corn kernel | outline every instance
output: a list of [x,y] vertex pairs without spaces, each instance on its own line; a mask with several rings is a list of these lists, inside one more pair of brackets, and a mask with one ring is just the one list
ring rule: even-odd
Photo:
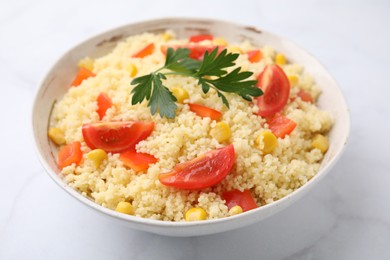
[[82,59],[78,62],[78,67],[88,69],[89,71],[93,71],[94,66],[94,62],[93,59],[89,58],[90,57],[86,57]]
[[94,149],[87,154],[87,158],[93,162],[96,168],[99,168],[102,162],[107,158],[107,154],[104,150],[100,149]]
[[201,208],[190,208],[185,214],[185,220],[188,221],[195,221],[206,220],[207,218],[207,214],[205,210]]
[[264,154],[268,154],[273,152],[274,150],[278,145],[278,141],[276,136],[270,131],[263,131],[256,140],[256,142],[259,146],[262,142],[263,144],[262,150]]
[[58,145],[62,145],[66,143],[65,136],[64,138],[64,133],[58,128],[51,128],[48,133],[49,137],[54,143]]
[[328,138],[320,134],[316,134],[318,135],[315,135],[312,141],[312,147],[318,149],[323,153],[324,153],[328,150],[329,146]]
[[166,32],[161,35],[161,36],[164,41],[168,41],[172,39],[173,38],[172,34],[171,34],[167,32]]
[[129,73],[131,77],[135,77],[138,71],[137,67],[133,64],[131,63],[126,65],[126,69]]
[[230,46],[227,48],[227,52],[231,53],[235,53],[242,54],[243,52],[241,48],[237,46]]
[[210,135],[216,139],[217,139],[217,141],[221,143],[222,142],[229,140],[231,136],[231,130],[228,124],[224,122],[218,122],[214,128],[210,130]]
[[116,211],[118,212],[130,215],[133,215],[134,213],[132,205],[128,202],[120,202],[117,204]]
[[228,45],[227,41],[223,38],[217,38],[213,39],[213,41],[214,45],[219,46],[226,46]]
[[288,75],[288,79],[290,83],[291,86],[295,86],[298,85],[299,79],[300,78],[296,75]]
[[235,205],[237,206],[232,206],[234,207],[230,208],[229,213],[230,216],[236,215],[242,213],[243,211],[242,207],[238,205]]
[[285,65],[287,63],[286,58],[283,54],[279,53],[277,55],[276,53],[275,62],[278,65]]
[[172,91],[173,94],[176,98],[178,103],[183,103],[184,101],[185,100],[189,98],[189,96],[188,92],[184,89],[180,87],[173,87],[171,91]]

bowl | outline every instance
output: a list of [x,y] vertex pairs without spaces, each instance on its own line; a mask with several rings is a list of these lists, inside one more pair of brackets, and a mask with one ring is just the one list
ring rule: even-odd
[[[323,66],[312,56],[304,50],[288,40],[268,32],[249,26],[244,26],[229,22],[206,19],[182,18],[167,18],[141,22],[127,25],[111,30],[91,38],[79,44],[68,51],[53,65],[39,85],[34,101],[32,113],[32,124],[33,136],[38,156],[44,168],[55,183],[74,198],[97,212],[106,216],[114,221],[135,229],[170,236],[196,236],[217,233],[238,228],[249,225],[267,218],[289,206],[303,196],[319,182],[329,171],[340,157],[347,143],[350,126],[350,116],[346,102],[336,82]],[[54,103],[65,94],[68,89],[69,81],[76,73],[75,65],[82,58],[88,55],[93,58],[102,56],[109,52],[118,42],[129,36],[144,32],[161,33],[168,29],[173,30],[179,39],[201,33],[209,33],[215,35],[222,35],[230,42],[237,42],[248,40],[259,46],[266,45],[271,45],[278,51],[286,54],[290,61],[303,65],[306,72],[312,75],[315,81],[322,89],[322,94],[317,102],[319,107],[330,112],[335,123],[329,134],[329,149],[322,162],[318,173],[309,181],[301,187],[282,199],[258,208],[235,216],[219,219],[194,222],[170,222],[148,219],[122,214],[99,205],[67,185],[59,175],[55,154],[56,147],[50,141],[47,134],[50,116]]]

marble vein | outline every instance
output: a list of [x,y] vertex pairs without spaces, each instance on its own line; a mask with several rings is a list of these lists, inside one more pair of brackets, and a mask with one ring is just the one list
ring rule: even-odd
[[28,176],[20,187],[16,195],[12,199],[11,197],[12,202],[12,206],[8,213],[4,216],[5,221],[1,223],[3,227],[1,229],[0,234],[4,235],[6,232],[7,227],[11,224],[14,215],[17,208],[18,208],[25,193],[26,188],[37,178],[42,171],[41,170],[32,173]]

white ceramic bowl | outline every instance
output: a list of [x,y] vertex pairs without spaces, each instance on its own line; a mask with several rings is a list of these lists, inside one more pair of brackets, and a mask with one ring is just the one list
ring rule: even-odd
[[[169,236],[193,236],[216,233],[234,229],[257,222],[268,217],[290,205],[305,194],[319,182],[334,165],[339,158],[347,142],[350,126],[350,120],[348,108],[341,92],[335,81],[318,61],[305,51],[288,40],[253,27],[238,25],[234,23],[205,19],[171,18],[154,20],[127,25],[101,34],[83,42],[70,50],[61,57],[49,71],[41,83],[35,97],[32,118],[32,125],[34,138],[39,158],[51,178],[62,188],[74,198],[100,213],[115,221],[136,229]],[[260,46],[265,45],[271,45],[278,51],[286,54],[290,61],[303,65],[306,72],[312,75],[323,92],[318,101],[319,107],[330,112],[335,122],[329,136],[330,147],[321,164],[320,172],[307,183],[289,195],[273,203],[232,217],[198,222],[167,222],[124,215],[98,205],[90,199],[83,196],[64,182],[58,175],[59,171],[54,154],[56,147],[52,145],[47,135],[50,115],[54,102],[65,94],[68,89],[70,79],[75,76],[77,62],[87,55],[93,58],[102,56],[110,51],[118,42],[128,36],[146,32],[161,33],[167,29],[175,31],[178,37],[182,38],[199,33],[207,33],[224,36],[229,42],[239,42],[247,39]]]

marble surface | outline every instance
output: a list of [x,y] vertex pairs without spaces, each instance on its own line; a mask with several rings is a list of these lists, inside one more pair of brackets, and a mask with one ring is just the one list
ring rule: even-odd
[[[0,150],[0,198],[0,259],[390,259],[390,159],[388,149],[390,145],[390,101],[390,87],[388,78],[390,74],[390,5],[390,1],[249,1],[181,1],[177,0],[153,1],[25,1],[0,1],[0,66],[1,90],[0,115],[2,144]],[[343,157],[327,177],[303,199],[273,217],[248,227],[225,233],[195,238],[171,238],[128,229],[111,222],[82,205],[56,186],[46,174],[38,161],[32,144],[30,127],[32,99],[38,83],[55,60],[65,51],[83,39],[117,26],[136,21],[169,16],[183,16],[217,18],[255,26],[284,36],[304,47],[321,61],[336,78],[348,100],[352,115],[352,125],[350,143]]]

